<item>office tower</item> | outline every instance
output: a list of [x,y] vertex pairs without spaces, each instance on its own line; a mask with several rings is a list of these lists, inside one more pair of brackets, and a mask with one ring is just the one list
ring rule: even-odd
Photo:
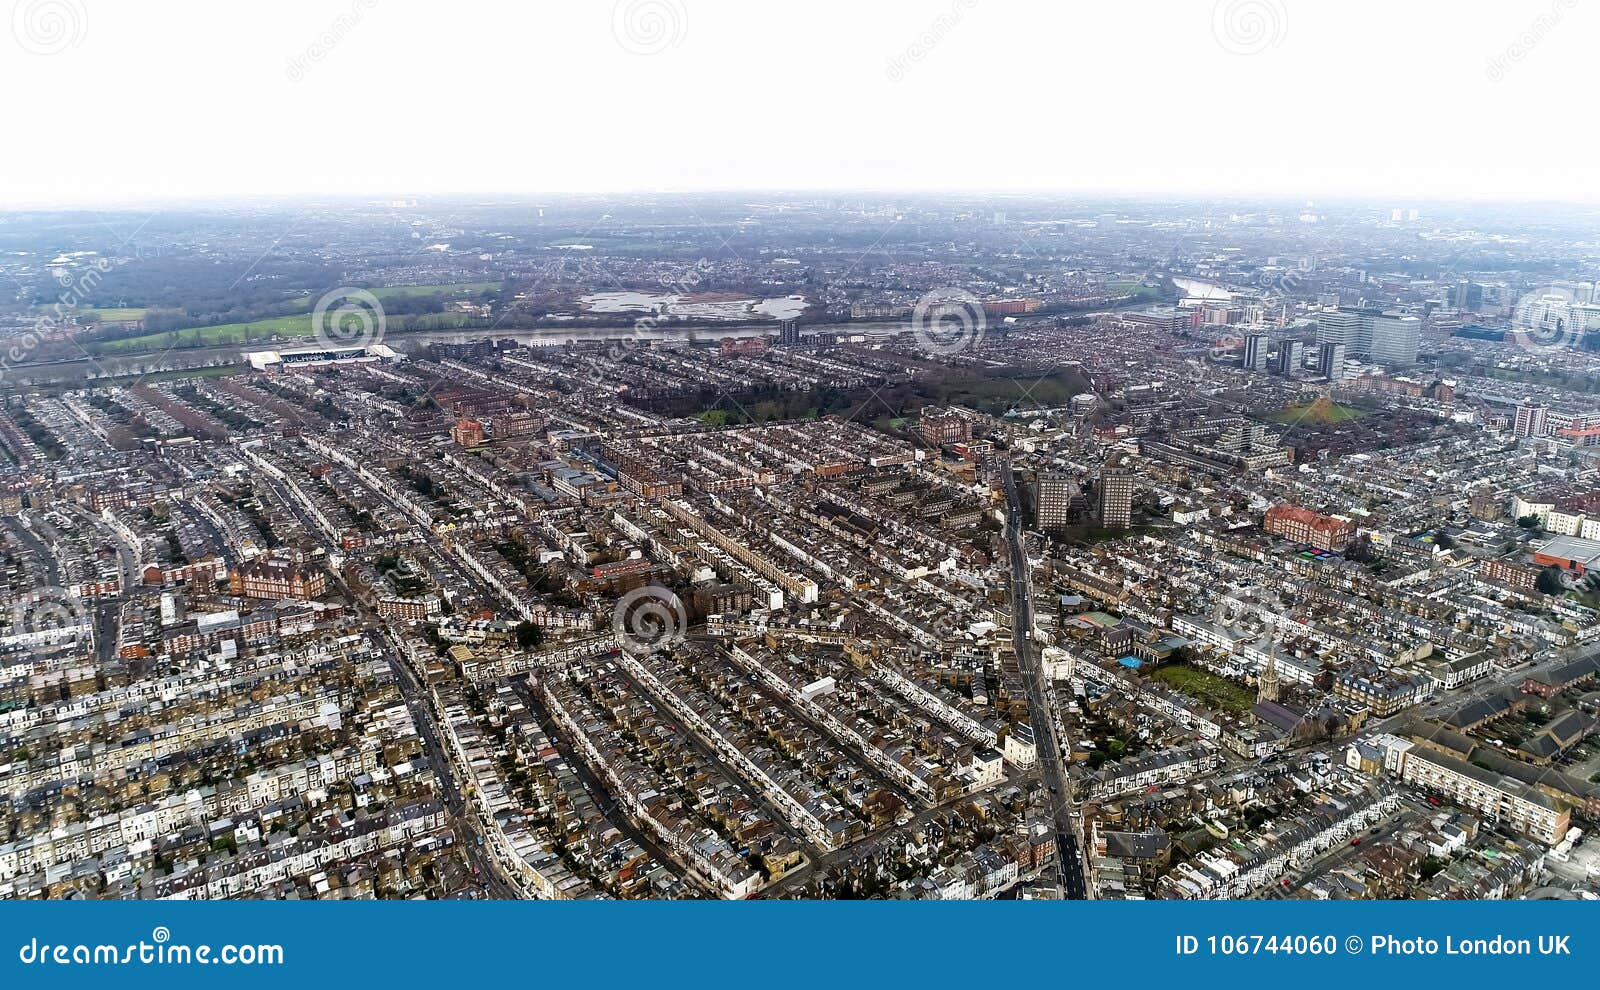
[[1541,437],[1547,435],[1547,410],[1542,404],[1526,401],[1517,407],[1514,428],[1515,437],[1520,438]]
[[1099,482],[1100,516],[1102,527],[1114,529],[1127,528],[1131,523],[1132,502],[1134,487],[1133,475],[1125,470],[1106,469],[1101,472]]
[[1268,338],[1266,334],[1253,333],[1244,335],[1244,369],[1251,371],[1265,371],[1268,363]]
[[1296,373],[1302,368],[1304,361],[1304,344],[1297,340],[1283,340],[1279,345],[1277,370],[1279,374],[1287,377]]
[[1039,528],[1046,533],[1055,534],[1061,533],[1077,520],[1083,501],[1082,488],[1071,473],[1057,471],[1041,471],[1038,480],[1038,494],[1037,519]]
[[1342,344],[1349,348],[1357,343],[1361,319],[1361,311],[1353,307],[1341,307],[1322,311],[1317,316],[1317,332],[1316,339],[1318,344],[1337,343]]
[[1317,368],[1319,376],[1331,381],[1339,381],[1343,375],[1343,367],[1345,360],[1345,344],[1330,342],[1319,345]]
[[1405,367],[1416,363],[1419,349],[1421,322],[1419,317],[1394,314],[1380,314],[1372,318],[1370,342],[1366,352],[1372,361],[1390,367]]
[[1317,344],[1339,343],[1345,345],[1347,354],[1391,366],[1407,366],[1416,362],[1420,340],[1421,320],[1414,316],[1386,313],[1376,309],[1357,307],[1341,307],[1318,313]]

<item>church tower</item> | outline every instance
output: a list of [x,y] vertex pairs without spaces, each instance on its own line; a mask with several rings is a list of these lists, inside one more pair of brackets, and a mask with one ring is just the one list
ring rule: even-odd
[[1258,702],[1272,701],[1276,702],[1279,697],[1280,685],[1277,664],[1277,653],[1279,642],[1279,634],[1274,630],[1268,660],[1258,676]]

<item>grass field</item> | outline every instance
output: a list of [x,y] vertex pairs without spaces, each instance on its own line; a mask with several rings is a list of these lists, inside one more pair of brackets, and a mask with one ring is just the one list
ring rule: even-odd
[[1320,425],[1339,423],[1362,418],[1367,415],[1360,410],[1337,404],[1319,397],[1316,401],[1305,405],[1293,405],[1270,417],[1279,424],[1291,425],[1302,422]]
[[1255,704],[1255,696],[1246,688],[1211,673],[1180,664],[1170,664],[1156,669],[1152,676],[1178,691],[1197,699],[1213,708],[1237,714],[1249,712]]
[[[243,323],[227,324],[143,335],[104,343],[95,348],[97,353],[119,353],[165,349],[174,346],[220,346],[233,344],[268,343],[274,338],[308,338],[313,336],[312,317],[310,312]],[[395,329],[397,320],[407,319],[409,328],[422,330],[449,329],[468,325],[470,317],[460,313],[431,313],[408,317],[393,317],[387,322],[388,329]]]
[[[104,343],[90,348],[95,353],[121,353],[164,350],[173,347],[217,346],[269,342],[275,338],[310,338],[313,332],[310,312],[316,300],[310,295],[288,302],[302,312],[243,323],[235,323],[148,334]],[[470,282],[405,286],[376,287],[370,290],[379,300],[437,294],[451,298],[465,298],[501,288],[501,282]],[[467,325],[469,319],[463,314],[446,312],[391,318],[390,329],[397,327],[394,320],[406,319],[408,329],[450,329]],[[117,309],[83,310],[98,314],[103,321],[144,318],[146,309]]]
[[1139,281],[1125,280],[1106,282],[1105,287],[1107,292],[1112,295],[1122,295],[1129,294],[1139,297],[1155,298],[1160,295],[1160,290],[1156,287],[1146,285]]
[[78,314],[93,315],[103,322],[133,321],[143,319],[149,310],[143,308],[88,308],[78,310]]
[[1086,380],[1073,369],[1040,369],[1007,367],[980,371],[954,370],[931,373],[923,387],[937,395],[937,404],[960,404],[998,415],[1012,409],[1022,411],[1065,406],[1073,395],[1089,390]]
[[[94,317],[103,322],[116,322],[140,320],[146,316],[148,309],[141,307],[104,308],[90,307],[80,307],[69,310],[68,315],[76,317]],[[34,311],[39,314],[53,316],[56,310],[54,305],[35,306]]]
[[305,313],[238,324],[229,324],[149,334],[104,343],[94,349],[100,353],[118,353],[157,350],[175,346],[212,346],[259,341],[265,342],[275,335],[282,337],[310,337],[312,333],[312,321],[310,313]]

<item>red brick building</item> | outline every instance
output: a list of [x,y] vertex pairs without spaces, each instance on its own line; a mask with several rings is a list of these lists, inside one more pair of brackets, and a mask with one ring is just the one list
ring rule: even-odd
[[225,566],[221,558],[213,558],[208,560],[196,561],[168,568],[163,568],[156,564],[146,565],[142,572],[142,579],[146,586],[157,586],[182,582],[193,584],[202,583],[214,583]]
[[470,448],[482,446],[485,440],[485,432],[481,423],[472,419],[461,419],[451,430],[452,439],[460,446]]
[[380,616],[405,620],[426,620],[429,614],[427,601],[423,599],[409,599],[397,597],[388,597],[377,600],[376,611]]
[[770,343],[766,337],[734,338],[730,337],[720,340],[719,350],[722,357],[755,356],[763,354],[768,350]]
[[1043,307],[1043,301],[1037,298],[1023,298],[1019,299],[1007,299],[985,300],[981,303],[986,317],[1001,317],[1011,315],[1020,315],[1034,312]]
[[971,424],[963,417],[952,412],[929,408],[925,408],[919,417],[918,430],[921,439],[931,447],[939,447],[971,440]]
[[1536,590],[1538,571],[1531,567],[1517,562],[1500,559],[1491,559],[1483,563],[1481,570],[1482,576],[1487,579],[1498,582],[1518,591],[1531,593]]
[[312,600],[326,593],[326,576],[320,568],[274,560],[259,558],[242,565],[233,571],[230,580],[231,594],[248,598]]
[[1356,526],[1353,522],[1322,514],[1297,506],[1283,504],[1271,507],[1264,516],[1264,529],[1270,534],[1328,551],[1342,551],[1354,539]]

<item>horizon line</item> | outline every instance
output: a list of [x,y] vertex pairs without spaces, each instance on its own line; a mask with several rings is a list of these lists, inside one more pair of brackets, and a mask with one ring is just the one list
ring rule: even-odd
[[502,202],[535,205],[543,198],[555,202],[590,199],[701,198],[816,196],[865,196],[914,200],[954,197],[1043,201],[1054,199],[1077,199],[1090,202],[1128,202],[1233,203],[1255,205],[1278,205],[1407,208],[1422,206],[1465,207],[1600,207],[1600,190],[1592,198],[1497,195],[1467,196],[1398,193],[1303,193],[1223,191],[1172,188],[1161,190],[1074,189],[1066,187],[1009,188],[965,186],[910,189],[873,186],[771,186],[723,187],[645,187],[598,189],[468,191],[454,190],[375,190],[368,192],[239,192],[21,201],[0,205],[0,214],[92,211],[110,209],[157,209],[263,203],[368,202],[386,200],[432,200],[446,202]]

